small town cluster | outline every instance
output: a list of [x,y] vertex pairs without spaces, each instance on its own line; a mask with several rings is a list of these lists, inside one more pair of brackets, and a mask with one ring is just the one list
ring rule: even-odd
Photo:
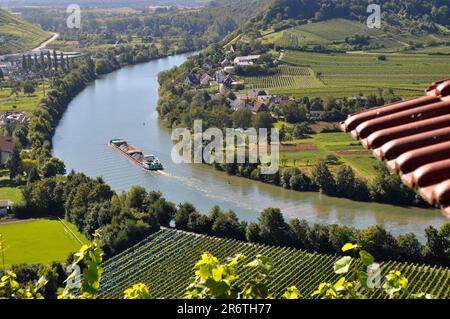
[[[226,101],[231,110],[235,111],[245,109],[251,110],[253,114],[264,112],[270,112],[278,107],[286,106],[293,98],[286,95],[273,95],[266,89],[255,89],[245,90],[245,80],[237,80],[241,71],[253,67],[257,67],[267,63],[261,54],[251,54],[243,56],[235,56],[239,52],[235,45],[230,45],[228,51],[226,51],[224,59],[218,64],[207,59],[202,65],[202,70],[188,74],[185,79],[183,84],[190,88],[191,93],[206,92],[211,100],[220,99],[222,95],[227,95]],[[312,119],[318,119],[325,113],[323,100],[317,99],[312,102],[308,117]],[[271,112],[274,117],[278,117],[275,113]],[[231,92],[236,92],[236,94],[227,94]]]

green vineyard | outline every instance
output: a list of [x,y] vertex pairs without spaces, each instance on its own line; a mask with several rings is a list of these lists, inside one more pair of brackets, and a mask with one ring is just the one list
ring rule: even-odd
[[276,70],[276,74],[268,76],[261,76],[245,77],[244,80],[248,88],[257,89],[284,88],[321,88],[325,85],[315,76],[314,72],[311,68],[295,66],[281,65]]
[[[224,262],[226,257],[233,256],[238,253],[242,253],[247,256],[249,261],[257,255],[261,254],[272,258],[274,266],[269,279],[269,288],[275,297],[280,297],[288,286],[294,285],[298,287],[304,297],[308,298],[321,282],[327,281],[334,282],[340,277],[333,272],[333,264],[339,257],[307,252],[290,248],[273,247],[211,237],[167,229],[163,229],[108,261],[104,265],[104,272],[102,280],[100,298],[121,298],[125,289],[138,282],[147,283],[153,298],[179,298],[183,296],[185,289],[189,284],[189,278],[193,276],[195,262],[199,260],[201,253],[208,251]],[[411,292],[425,292],[430,293],[439,298],[450,298],[450,270],[436,267],[423,266],[394,262],[381,263],[382,274],[384,275],[391,270],[399,270],[408,278],[410,283],[409,287]],[[386,298],[380,290],[374,290],[368,294],[373,298]],[[251,274],[249,269],[242,269],[240,280],[247,280]]]

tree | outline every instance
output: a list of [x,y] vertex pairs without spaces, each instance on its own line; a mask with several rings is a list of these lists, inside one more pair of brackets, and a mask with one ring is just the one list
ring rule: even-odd
[[398,251],[397,242],[395,238],[387,231],[383,227],[376,225],[369,228],[360,232],[357,237],[358,244],[365,249],[372,252],[376,258],[384,260],[398,259]]
[[402,234],[397,237],[398,252],[399,254],[400,260],[414,263],[418,263],[422,262],[422,251],[423,247],[418,240],[415,234],[411,233]]
[[302,122],[300,123],[299,123],[294,126],[293,133],[292,133],[294,137],[299,139],[303,139],[307,137],[307,135],[312,133],[312,131],[307,122]]
[[14,143],[12,151],[11,156],[7,164],[8,169],[9,167],[10,175],[10,179],[14,179],[18,175],[22,174],[23,170],[23,164],[20,155],[20,150],[19,146],[15,143]]
[[313,169],[312,173],[313,181],[316,183],[320,190],[322,192],[329,195],[334,193],[335,191],[335,182],[333,176],[328,167],[324,161],[320,161]]
[[233,119],[233,125],[235,128],[239,128],[246,129],[250,127],[252,123],[252,113],[250,109],[244,108],[245,109],[241,109],[234,112],[232,117]]
[[33,183],[40,180],[40,177],[37,169],[34,165],[30,171],[28,175],[27,182],[28,183]]
[[27,81],[24,82],[23,87],[23,92],[29,96],[35,92],[35,87],[33,83],[33,82],[27,80]]
[[186,230],[188,226],[189,218],[190,215],[196,211],[195,207],[190,203],[185,203],[180,205],[175,215],[175,227],[178,229],[182,230]]
[[350,198],[352,197],[354,193],[355,179],[356,179],[355,174],[352,168],[348,166],[345,165],[340,167],[339,168],[336,173],[336,190],[337,194],[345,197]]
[[128,208],[134,208],[140,211],[144,211],[145,210],[144,206],[144,202],[146,198],[147,194],[147,192],[144,187],[138,186],[132,186],[130,190],[127,194],[125,203]]
[[44,178],[53,177],[59,175],[63,175],[67,172],[66,171],[65,165],[63,161],[55,157],[51,157],[50,159],[45,162],[42,168],[42,173]]
[[259,223],[260,232],[260,236],[264,243],[271,245],[284,245],[289,242],[289,228],[285,221],[280,209],[268,208],[263,211],[258,219]]
[[252,124],[255,129],[265,128],[270,129],[273,127],[273,120],[271,115],[267,112],[259,112],[261,113],[257,113],[253,118]]
[[167,201],[163,198],[161,198],[149,206],[149,213],[154,215],[157,219],[160,224],[160,225],[164,226],[169,227],[172,220],[174,219],[176,211],[176,208],[174,204]]
[[291,243],[292,246],[299,249],[308,249],[312,247],[311,238],[311,231],[309,226],[306,220],[302,219],[302,221],[296,218],[291,220],[289,225],[292,238]]
[[299,170],[299,171],[292,175],[289,181],[290,188],[297,191],[312,191],[315,187],[311,179],[307,174],[302,171]]

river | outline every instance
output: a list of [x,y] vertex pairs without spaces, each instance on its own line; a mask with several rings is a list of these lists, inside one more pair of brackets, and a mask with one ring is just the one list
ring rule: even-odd
[[[397,207],[372,203],[364,203],[326,196],[316,193],[301,193],[237,177],[232,177],[202,165],[174,164],[170,157],[172,146],[171,135],[158,118],[156,108],[158,97],[158,88],[157,77],[158,73],[183,63],[188,55],[183,54],[121,69],[98,80],[89,86],[71,102],[59,125],[53,138],[54,154],[65,161],[68,172],[72,169],[92,177],[101,176],[115,190],[119,192],[129,190],[132,185],[141,185],[150,190],[160,190],[167,199],[177,203],[189,201],[205,214],[216,204],[225,209],[233,209],[240,218],[249,221],[256,220],[261,210],[268,207],[279,207],[288,220],[293,217],[303,218],[312,223],[319,223],[347,225],[364,228],[378,223],[395,234],[413,232],[423,241],[426,226],[440,227],[448,220],[437,210]],[[147,172],[140,169],[107,145],[110,139],[119,137],[127,140],[147,153],[158,156],[166,168],[164,172]]]

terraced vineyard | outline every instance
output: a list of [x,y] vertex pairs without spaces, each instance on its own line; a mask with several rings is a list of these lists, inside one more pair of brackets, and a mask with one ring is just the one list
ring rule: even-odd
[[324,97],[333,96],[337,98],[342,97],[357,96],[361,93],[366,95],[370,94],[379,95],[379,88],[384,89],[385,94],[391,89],[398,95],[405,98],[423,95],[425,90],[432,82],[448,78],[450,73],[449,56],[434,56],[422,54],[385,54],[386,60],[382,61],[378,59],[379,55],[375,53],[320,54],[295,51],[287,51],[282,60],[292,66],[312,68],[319,75],[325,86],[317,89],[289,88],[284,88],[278,92],[300,96],[307,95]]
[[285,65],[282,65],[278,67],[275,75],[265,76],[261,76],[245,77],[244,80],[248,88],[254,89],[293,88],[321,88],[325,85],[315,76],[314,72],[311,68]]
[[6,54],[22,52],[36,47],[50,37],[51,35],[40,28],[26,22],[4,10],[0,9],[0,54]]
[[[184,290],[189,285],[189,279],[193,274],[194,264],[200,257],[201,253],[208,251],[223,261],[226,257],[241,253],[245,254],[250,260],[258,254],[264,255],[273,259],[274,267],[269,282],[270,291],[278,298],[288,286],[296,285],[304,297],[309,297],[321,282],[338,280],[339,276],[333,273],[333,264],[339,257],[328,255],[323,255],[287,248],[272,247],[210,237],[172,230],[163,229],[105,263],[100,298],[121,298],[125,289],[138,282],[145,282],[149,287],[153,298],[179,298],[183,296]],[[389,270],[398,269],[409,278],[411,291],[424,291],[432,294],[440,298],[450,298],[450,270],[446,269],[393,262],[382,263],[382,273],[386,274]],[[386,297],[376,290],[371,293],[371,298],[381,298]],[[245,269],[241,274],[241,280],[247,279],[251,274]]]

